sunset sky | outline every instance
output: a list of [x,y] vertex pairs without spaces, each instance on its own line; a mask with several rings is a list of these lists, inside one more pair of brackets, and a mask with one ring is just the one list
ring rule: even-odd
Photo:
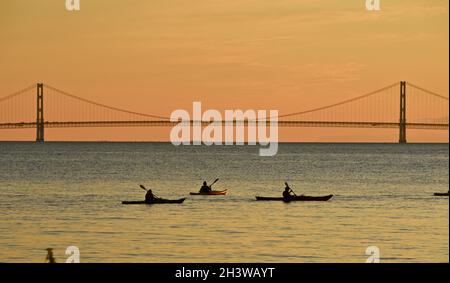
[[[81,0],[81,11],[71,12],[65,10],[65,0],[1,0],[0,8],[0,98],[33,83],[43,82],[91,100],[139,112],[168,116],[176,109],[192,109],[192,101],[202,101],[205,107],[219,109],[278,109],[281,114],[310,109],[357,96],[401,80],[405,80],[447,96],[449,92],[449,29],[449,2],[445,0],[381,0],[381,12],[366,11],[364,0],[170,0]],[[46,131],[46,140],[168,140],[169,129],[164,128],[56,129]],[[308,129],[296,128],[280,130],[280,138],[286,141],[397,141],[398,130],[352,129]],[[448,131],[408,131],[408,139],[418,141],[448,141]],[[34,130],[0,130],[0,140],[34,140]]]

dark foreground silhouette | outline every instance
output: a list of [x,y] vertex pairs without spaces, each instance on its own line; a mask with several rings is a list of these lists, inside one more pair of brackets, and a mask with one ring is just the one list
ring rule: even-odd
[[56,263],[56,261],[53,254],[53,250],[54,249],[50,248],[45,249],[47,250],[47,255],[45,261],[46,259],[46,263]]

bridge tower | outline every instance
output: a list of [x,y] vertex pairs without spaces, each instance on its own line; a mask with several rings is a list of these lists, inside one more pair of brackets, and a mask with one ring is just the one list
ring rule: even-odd
[[37,101],[36,122],[36,142],[44,142],[44,101],[43,84],[38,82],[37,87]]
[[400,108],[399,129],[399,143],[403,144],[407,143],[406,136],[406,82],[401,80],[400,85]]

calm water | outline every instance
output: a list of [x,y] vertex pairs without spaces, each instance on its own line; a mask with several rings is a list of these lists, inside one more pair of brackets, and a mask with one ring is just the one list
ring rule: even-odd
[[[449,144],[408,144],[282,144],[276,157],[258,157],[258,147],[177,147],[162,143],[0,143],[0,262],[43,262],[46,254],[44,248],[53,247],[57,261],[65,261],[65,249],[72,244],[80,248],[81,262],[366,262],[365,250],[368,246],[377,245],[381,251],[381,260],[385,262],[449,262],[449,199],[432,197],[433,192],[447,192],[449,183]],[[203,197],[190,197],[181,205],[121,205],[121,200],[141,200],[145,192],[137,186],[141,183],[154,190],[158,195],[169,198],[183,197],[198,189],[203,179],[210,181],[220,177],[215,189],[229,189],[229,196]],[[286,180],[298,194],[318,195],[335,194],[331,201],[323,203],[309,203],[255,202],[254,195],[275,196],[280,194]]]

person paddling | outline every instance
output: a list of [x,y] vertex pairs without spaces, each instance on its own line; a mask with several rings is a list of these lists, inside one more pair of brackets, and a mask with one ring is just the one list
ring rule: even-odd
[[158,199],[158,197],[154,195],[151,189],[147,189],[142,185],[139,186],[146,191],[145,200],[147,202],[154,201],[152,200]]
[[153,194],[151,189],[149,189],[146,193],[145,197],[145,201],[153,201],[155,198],[154,194]]
[[200,189],[200,193],[208,193],[212,191],[211,186],[208,186],[206,181],[204,181],[202,187]]
[[285,200],[289,200],[293,197],[297,196],[296,195],[292,189],[291,189],[287,183],[288,182],[285,182],[285,186],[286,186],[284,191],[282,195]]

